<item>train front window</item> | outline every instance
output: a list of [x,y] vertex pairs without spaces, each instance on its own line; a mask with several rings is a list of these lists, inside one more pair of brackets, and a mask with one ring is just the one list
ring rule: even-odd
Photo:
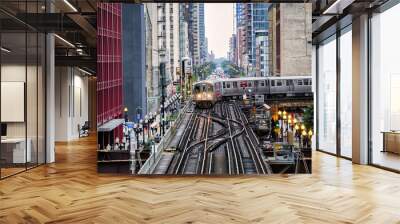
[[264,83],[265,85],[264,81],[260,81],[260,86],[263,87],[264,87]]
[[230,88],[230,82],[227,82],[227,88]]
[[304,82],[304,85],[309,85],[308,80],[309,79],[306,79],[302,82]]
[[196,94],[200,92],[200,88],[197,84],[194,88],[194,93],[196,93]]
[[277,86],[282,86],[282,81],[278,80],[280,81],[277,81]]
[[275,86],[275,80],[271,80],[271,86]]
[[237,88],[238,84],[237,86],[237,82],[233,82],[233,88]]

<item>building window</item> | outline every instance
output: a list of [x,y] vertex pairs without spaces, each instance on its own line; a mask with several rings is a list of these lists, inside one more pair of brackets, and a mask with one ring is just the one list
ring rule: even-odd
[[340,134],[341,138],[340,143],[340,151],[341,155],[350,158],[352,157],[352,35],[351,30],[341,35],[340,40],[340,99]]
[[[398,59],[398,55],[400,51],[400,46],[399,41],[400,37],[400,33],[397,28],[400,20],[400,4],[398,4],[380,14],[374,15],[371,20],[372,38],[372,50],[371,60],[372,70],[370,84],[371,82],[370,114],[372,123],[370,127],[372,146],[372,163],[393,169],[400,170],[400,135],[391,131],[400,131],[400,64]],[[385,137],[383,132],[386,132]],[[386,142],[384,139],[386,136]]]
[[336,36],[333,36],[320,45],[318,49],[318,81],[319,79],[318,89],[318,149],[336,154],[336,135],[337,131],[336,126],[336,60]]

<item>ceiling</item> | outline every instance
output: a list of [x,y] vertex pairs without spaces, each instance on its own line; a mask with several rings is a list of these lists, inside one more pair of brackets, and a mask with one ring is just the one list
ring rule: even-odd
[[338,28],[340,29],[350,24],[351,24],[352,18],[358,16],[363,13],[371,12],[378,8],[389,1],[387,0],[313,0],[313,19],[312,29],[313,37],[313,43],[315,44],[331,35],[336,32]]
[[49,32],[57,34],[55,42],[56,66],[62,66],[69,65],[78,66],[94,73],[96,70],[96,8],[97,0],[50,0],[46,6],[45,0],[0,0],[0,24],[2,32],[2,45],[13,50],[6,56],[17,60],[27,53],[30,58],[38,49],[30,44],[26,45],[25,40],[25,32],[27,32],[27,40],[32,39],[30,33],[38,33]]

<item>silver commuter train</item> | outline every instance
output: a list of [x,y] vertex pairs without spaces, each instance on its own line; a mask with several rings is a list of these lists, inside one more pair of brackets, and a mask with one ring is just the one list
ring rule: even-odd
[[192,98],[198,108],[208,108],[213,106],[217,101],[221,99],[221,82],[218,82],[218,80],[206,80],[204,81],[200,81],[193,84]]
[[254,77],[230,78],[207,80],[198,82],[193,85],[193,99],[197,106],[202,107],[211,107],[217,100],[241,97],[245,94],[252,93],[250,94],[261,95],[272,97],[284,97],[307,96],[312,96],[312,80],[311,76],[286,76],[284,77]]

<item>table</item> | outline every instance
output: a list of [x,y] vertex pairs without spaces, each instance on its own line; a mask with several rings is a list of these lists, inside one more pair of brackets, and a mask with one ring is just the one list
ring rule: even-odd
[[[5,139],[1,139],[1,154],[2,158],[6,160],[7,163],[12,163],[16,164],[21,163],[31,162],[31,145],[32,143],[30,138],[24,139],[26,138],[7,138]],[[27,147],[24,146],[27,145]]]
[[383,152],[390,152],[398,154],[400,154],[400,131],[384,131],[380,133],[383,133]]

